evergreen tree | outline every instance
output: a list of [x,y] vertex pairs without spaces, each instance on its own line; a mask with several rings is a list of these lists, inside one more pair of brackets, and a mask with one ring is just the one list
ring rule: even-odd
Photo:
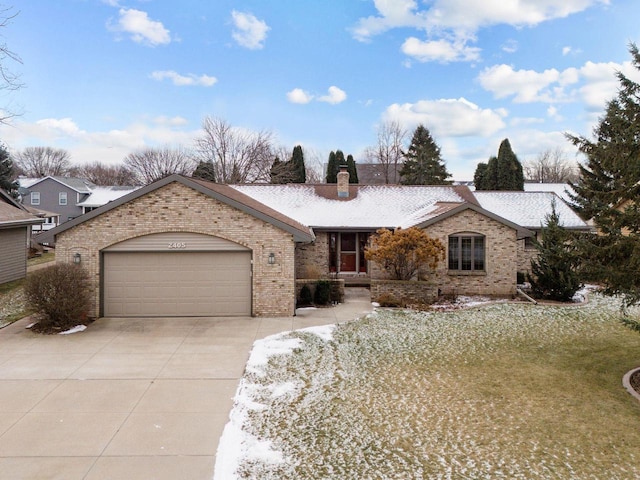
[[306,169],[305,167],[303,151],[301,145],[296,145],[293,150],[290,168],[292,174],[292,178],[291,183],[306,183]]
[[17,197],[19,185],[15,178],[16,174],[14,165],[6,146],[0,143],[0,189],[2,189],[15,198]]
[[533,293],[536,298],[558,301],[569,301],[581,286],[577,270],[578,258],[575,252],[575,248],[569,234],[560,224],[554,203],[551,214],[546,218],[546,226],[542,228],[540,241],[533,240],[538,253],[537,258],[531,260],[531,268],[532,274],[530,278]]
[[500,145],[497,160],[497,190],[524,190],[524,176],[522,166],[512,149],[508,139],[504,139]]
[[445,164],[441,157],[440,147],[436,144],[427,128],[420,124],[414,132],[408,151],[404,154],[405,160],[400,171],[401,183],[407,185],[448,185],[452,182],[446,179],[452,176],[447,172]]
[[474,182],[476,190],[492,191],[501,190],[513,191],[514,190],[520,191],[524,190],[524,177],[522,165],[517,158],[512,149],[509,140],[506,139],[501,142],[499,149],[498,157],[492,156],[487,163],[479,163],[474,174]]
[[[586,156],[586,165],[580,165],[580,176],[577,182],[570,184],[576,194],[571,196],[574,206],[585,220],[591,218],[599,231],[599,235],[593,235],[583,238],[580,246],[584,272],[590,280],[602,282],[606,287],[605,293],[623,295],[626,305],[640,303],[640,201],[640,86],[620,72],[617,75],[620,86],[617,96],[608,103],[605,113],[594,130],[594,141],[581,136],[567,135],[568,139]],[[640,71],[640,53],[634,43],[629,48],[634,68]]]
[[197,166],[192,175],[193,178],[199,178],[207,181],[214,182],[216,181],[215,172],[215,168],[213,162],[209,161],[200,161]]
[[277,156],[274,160],[270,169],[270,184],[282,184],[287,182],[284,180],[283,171],[286,164],[287,163],[283,163]]
[[336,154],[334,151],[331,151],[329,155],[326,178],[326,183],[337,183],[337,174],[339,170],[339,164],[337,163]]
[[348,171],[350,176],[349,177],[349,183],[353,184],[357,184],[359,183],[358,179],[357,168],[355,161],[352,155],[348,155],[347,158],[346,162]]

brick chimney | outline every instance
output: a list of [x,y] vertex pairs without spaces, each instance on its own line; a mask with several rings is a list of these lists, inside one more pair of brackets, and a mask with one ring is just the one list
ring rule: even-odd
[[340,165],[340,169],[337,175],[337,192],[339,198],[349,198],[349,173],[346,165]]

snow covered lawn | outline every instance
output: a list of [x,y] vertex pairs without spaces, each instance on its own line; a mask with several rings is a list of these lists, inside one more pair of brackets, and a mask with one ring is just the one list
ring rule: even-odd
[[215,479],[329,479],[359,478],[446,479],[477,478],[533,479],[619,479],[640,478],[640,407],[620,384],[624,373],[640,364],[640,335],[620,325],[618,302],[595,295],[587,305],[563,307],[503,304],[449,312],[423,312],[378,310],[364,319],[332,327],[287,333],[256,342],[227,427],[222,437],[216,465]]

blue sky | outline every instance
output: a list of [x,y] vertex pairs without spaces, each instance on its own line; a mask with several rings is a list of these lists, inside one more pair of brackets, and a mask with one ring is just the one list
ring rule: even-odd
[[628,42],[640,43],[640,3],[636,0],[333,0],[214,1],[180,0],[22,0],[12,5],[17,16],[0,32],[6,45],[21,57],[22,64],[4,62],[5,66],[20,74],[25,87],[16,92],[3,92],[1,105],[23,112],[8,126],[0,126],[0,138],[14,150],[35,145],[68,149],[74,162],[120,163],[128,153],[145,146],[174,145],[191,146],[205,116],[219,117],[240,128],[272,131],[278,144],[290,151],[296,143],[305,146],[307,164],[322,165],[331,150],[340,149],[362,163],[364,148],[375,144],[378,124],[396,119],[411,132],[422,122],[440,146],[448,168],[456,180],[471,179],[477,163],[496,154],[501,139],[508,138],[521,161],[532,160],[544,150],[562,148],[572,160],[576,154],[562,132],[589,134],[618,85],[614,74],[618,70],[640,80],[629,64]]

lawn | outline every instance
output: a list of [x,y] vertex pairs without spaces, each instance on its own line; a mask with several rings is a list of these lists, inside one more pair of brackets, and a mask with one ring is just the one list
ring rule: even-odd
[[640,365],[640,334],[621,325],[618,302],[595,295],[587,305],[563,307],[503,304],[444,313],[380,310],[364,319],[323,330],[320,335],[311,331],[294,332],[256,342],[219,450],[215,478],[290,479],[350,478],[367,479],[467,479],[488,478],[523,479],[619,479],[640,478],[640,403],[624,390],[621,380],[625,372]]
[[[0,328],[8,325],[35,312],[27,303],[23,290],[25,278],[14,281],[0,284]],[[27,266],[39,265],[45,263],[53,262],[55,259],[55,252],[47,252],[41,256],[32,258],[27,260]]]

